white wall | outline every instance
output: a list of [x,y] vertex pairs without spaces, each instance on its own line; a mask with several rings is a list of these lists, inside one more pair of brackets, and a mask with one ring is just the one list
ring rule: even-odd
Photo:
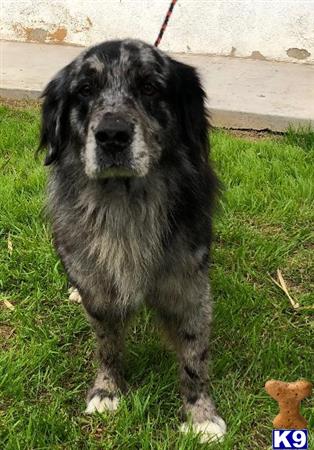
[[[230,0],[178,0],[161,44],[161,48],[168,51],[179,52],[205,53],[219,55],[228,55],[314,64],[314,0],[244,0],[240,1]],[[134,37],[153,43],[156,37],[169,4],[169,0],[65,0],[61,1],[41,0],[0,0],[1,6],[0,39],[33,42],[66,43],[86,46],[103,40],[115,38]]]

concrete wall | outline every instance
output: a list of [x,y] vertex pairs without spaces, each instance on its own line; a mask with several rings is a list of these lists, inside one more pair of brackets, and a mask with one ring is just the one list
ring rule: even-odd
[[[244,0],[240,1],[228,0],[179,0],[176,5],[160,47],[165,51],[202,53],[284,61],[314,64],[314,0]],[[65,0],[61,1],[45,0],[0,0],[1,6],[0,39],[32,42],[63,43],[87,46],[103,40],[115,38],[134,37],[153,43],[157,35],[170,0]]]

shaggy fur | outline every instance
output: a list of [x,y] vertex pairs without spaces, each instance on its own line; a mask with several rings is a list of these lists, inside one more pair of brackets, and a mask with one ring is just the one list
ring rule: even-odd
[[55,245],[71,283],[78,291],[98,341],[100,368],[95,382],[88,395],[86,413],[117,408],[120,393],[125,389],[122,368],[123,337],[129,318],[144,302],[156,311],[176,349],[180,365],[181,388],[185,413],[196,430],[209,439],[214,436],[219,437],[225,433],[225,424],[217,414],[208,393],[208,355],[211,308],[208,268],[212,213],[217,189],[217,181],[208,159],[208,122],[204,105],[205,95],[195,69],[172,59],[153,47],[140,41],[126,40],[105,42],[87,50],[57,74],[44,91],[40,148],[48,148],[45,164],[50,165],[48,189],[48,209],[52,224]]

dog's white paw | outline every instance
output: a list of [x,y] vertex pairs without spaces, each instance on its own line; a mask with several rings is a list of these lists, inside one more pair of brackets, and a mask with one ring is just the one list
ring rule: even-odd
[[92,414],[96,412],[102,413],[103,412],[107,410],[108,411],[113,411],[117,409],[118,407],[119,402],[119,398],[115,396],[111,397],[102,397],[98,395],[96,395],[90,399],[87,405],[87,407],[85,411],[86,414]]
[[81,297],[77,289],[73,287],[70,287],[68,291],[69,295],[69,300],[72,302],[77,303],[81,303],[82,301]]
[[226,425],[223,419],[218,416],[213,416],[211,420],[206,421],[199,423],[190,423],[184,422],[180,427],[180,431],[184,433],[188,433],[190,431],[196,434],[200,434],[199,438],[201,443],[204,443],[212,441],[216,441],[221,440],[226,433]]

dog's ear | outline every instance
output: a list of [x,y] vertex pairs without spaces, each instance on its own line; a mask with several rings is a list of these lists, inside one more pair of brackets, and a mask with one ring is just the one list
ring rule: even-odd
[[41,96],[44,99],[42,107],[41,126],[40,142],[37,152],[44,148],[47,148],[47,152],[44,164],[48,165],[57,160],[65,143],[63,139],[62,127],[64,127],[63,119],[64,117],[67,92],[67,67],[59,72],[48,84],[45,88]]
[[205,105],[206,95],[202,87],[198,73],[194,68],[185,64],[172,60],[172,83],[172,90],[175,94],[175,108],[178,120],[178,124],[181,129],[182,135],[184,138],[185,144],[194,149],[198,148],[207,161],[209,148],[209,116]]

